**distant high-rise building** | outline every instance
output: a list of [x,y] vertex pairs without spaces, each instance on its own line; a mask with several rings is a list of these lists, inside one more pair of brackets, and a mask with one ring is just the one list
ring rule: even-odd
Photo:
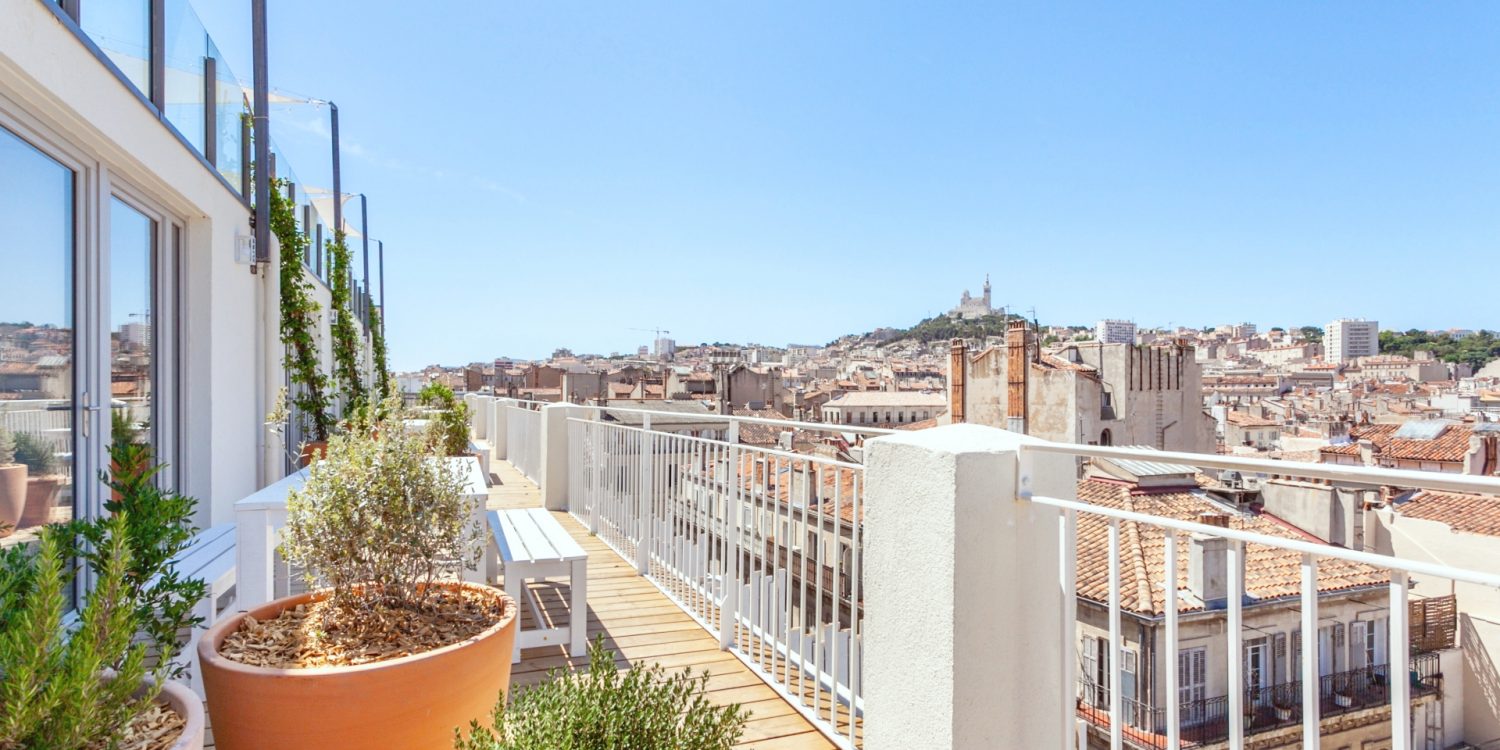
[[1258,330],[1256,324],[1246,322],[1232,326],[1231,334],[1233,338],[1250,338],[1256,335]]
[[650,347],[643,345],[639,347],[638,346],[637,355],[639,358],[644,359],[650,356]]
[[150,344],[150,327],[148,323],[133,322],[124,324],[119,327],[120,337],[124,343],[136,347],[143,347]]
[[1095,339],[1101,343],[1120,344],[1135,344],[1136,326],[1133,322],[1125,320],[1106,319],[1098,321],[1095,328]]
[[1361,319],[1338,319],[1328,324],[1325,334],[1325,349],[1328,361],[1340,363],[1349,361],[1359,357],[1376,355],[1379,350],[1379,330],[1377,321]]
[[675,356],[676,348],[675,340],[670,338],[660,337],[655,340],[655,351],[656,357],[660,360],[670,360]]

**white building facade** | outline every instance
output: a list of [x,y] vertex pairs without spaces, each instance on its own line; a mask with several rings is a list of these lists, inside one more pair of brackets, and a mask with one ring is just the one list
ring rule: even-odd
[[1095,339],[1101,343],[1118,344],[1135,344],[1136,326],[1133,322],[1125,320],[1105,319],[1097,322],[1095,328]]
[[1338,363],[1346,362],[1359,357],[1373,356],[1379,352],[1379,330],[1377,321],[1361,319],[1338,319],[1328,324],[1325,336],[1325,345],[1328,361]]

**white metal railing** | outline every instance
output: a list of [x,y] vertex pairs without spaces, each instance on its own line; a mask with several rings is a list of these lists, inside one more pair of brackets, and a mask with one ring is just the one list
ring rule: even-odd
[[[1123,675],[1121,609],[1121,521],[1157,526],[1164,532],[1164,567],[1160,580],[1152,583],[1170,593],[1164,615],[1166,653],[1162,656],[1165,736],[1148,741],[1135,734],[1129,744],[1176,749],[1182,746],[1184,725],[1179,702],[1179,658],[1178,547],[1182,533],[1228,539],[1225,685],[1245,685],[1243,602],[1246,587],[1241,560],[1249,543],[1300,553],[1300,625],[1304,640],[1299,675],[1302,686],[1318,686],[1321,676],[1316,636],[1319,625],[1319,559],[1334,559],[1366,564],[1388,572],[1388,663],[1394,666],[1387,678],[1391,711],[1391,748],[1409,750],[1412,746],[1411,681],[1405,678],[1409,662],[1408,603],[1410,575],[1416,574],[1500,589],[1500,575],[1290,538],[1278,537],[1055,497],[1034,495],[1033,453],[1065,454],[1084,458],[1129,459],[1366,485],[1490,494],[1500,494],[1500,478],[1146,450],[1034,442],[1022,448],[1016,491],[1018,498],[1061,510],[1058,530],[1060,546],[1059,584],[1063,591],[1076,591],[1078,514],[1091,514],[1108,520],[1108,706],[1109,716],[1124,718],[1122,688]],[[1303,748],[1320,747],[1322,700],[1319,689],[1301,689],[1299,698]],[[1230,750],[1244,748],[1248,729],[1244,689],[1227,688],[1227,740]],[[1067,608],[1061,644],[1064,675],[1074,674],[1078,639],[1075,608]],[[1107,731],[1111,750],[1126,746],[1127,721],[1110,719]],[[1075,724],[1076,681],[1065,680],[1066,725]]]
[[863,466],[826,458],[741,445],[737,441],[738,421],[732,422],[727,442],[652,430],[648,414],[642,427],[585,419],[569,419],[569,511],[640,571],[821,730],[844,748],[860,744],[862,607],[861,566]]
[[534,481],[539,481],[542,446],[542,412],[522,406],[513,406],[502,404],[495,407],[506,409],[506,439],[507,459],[526,477]]

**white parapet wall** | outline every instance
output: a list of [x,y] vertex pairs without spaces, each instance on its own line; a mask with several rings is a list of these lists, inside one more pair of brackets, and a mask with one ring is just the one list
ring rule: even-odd
[[568,404],[549,404],[542,407],[541,416],[540,444],[541,448],[539,479],[544,506],[549,510],[567,511],[569,444],[568,418],[586,418],[590,410]]
[[[922,748],[1059,748],[1070,735],[1073,710],[1071,675],[1062,633],[1065,607],[1074,606],[1074,592],[1063,590],[1059,573],[1059,511],[1017,499],[1017,482],[1023,466],[1017,449],[1032,438],[992,428],[963,424],[874,439],[867,444],[866,477],[864,715],[867,750]],[[1033,455],[1037,492],[1066,499],[1076,497],[1074,459],[1061,455]]]

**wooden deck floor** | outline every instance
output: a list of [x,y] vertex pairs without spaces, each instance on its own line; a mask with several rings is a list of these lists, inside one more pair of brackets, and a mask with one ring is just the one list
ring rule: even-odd
[[[565,512],[553,514],[589,554],[588,633],[590,640],[602,634],[607,646],[629,661],[661,664],[669,670],[693,669],[695,673],[709,672],[708,697],[717,704],[739,703],[751,713],[740,746],[771,750],[836,747],[736,657],[719,649],[719,642],[606,545]],[[505,461],[493,461],[490,468],[501,482],[491,488],[489,506],[492,510],[541,506],[538,487]],[[586,658],[570,658],[561,646],[527,649],[513,669],[512,685],[529,685],[544,679],[549,668],[586,665]],[[565,620],[568,584],[562,580],[537,591],[549,619]]]

